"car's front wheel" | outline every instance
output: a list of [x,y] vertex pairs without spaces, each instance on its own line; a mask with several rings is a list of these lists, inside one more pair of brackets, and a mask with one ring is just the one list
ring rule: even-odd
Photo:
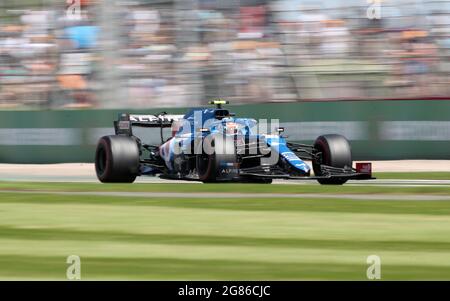
[[[312,162],[314,172],[316,176],[323,176],[322,165],[325,165],[338,168],[352,168],[352,157],[350,145],[347,139],[340,135],[332,134],[330,135],[324,135],[317,138],[314,144],[315,152],[319,154],[319,159]],[[318,180],[319,184],[341,185],[348,181],[346,178],[332,177],[334,178],[323,178]]]

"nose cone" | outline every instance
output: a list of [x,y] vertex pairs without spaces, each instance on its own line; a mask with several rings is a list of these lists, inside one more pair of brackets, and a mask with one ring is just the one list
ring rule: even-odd
[[277,152],[282,159],[294,170],[302,175],[309,176],[311,168],[293,152],[288,148],[285,139],[277,135],[269,135],[265,137],[267,144],[271,147],[271,151]]

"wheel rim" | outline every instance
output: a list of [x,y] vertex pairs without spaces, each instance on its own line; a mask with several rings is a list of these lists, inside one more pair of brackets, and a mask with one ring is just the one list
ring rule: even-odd
[[204,176],[207,172],[209,168],[209,156],[205,154],[199,156],[198,164],[197,169],[198,167],[198,173],[200,177]]
[[97,153],[96,167],[98,175],[103,175],[104,172],[106,168],[106,154],[105,150],[103,146],[100,146]]

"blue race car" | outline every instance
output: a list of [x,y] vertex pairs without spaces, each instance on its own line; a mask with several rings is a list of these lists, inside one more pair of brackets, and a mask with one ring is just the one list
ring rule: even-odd
[[[205,183],[218,182],[234,182],[271,183],[273,179],[316,180],[322,184],[343,184],[350,179],[371,179],[371,163],[358,163],[356,169],[352,167],[352,157],[350,145],[346,138],[336,134],[322,135],[311,145],[289,142],[282,135],[284,128],[271,126],[269,130],[254,119],[248,118],[239,118],[221,106],[229,102],[221,100],[210,102],[217,107],[209,108],[193,109],[185,115],[170,115],[164,112],[158,115],[141,115],[119,114],[119,120],[114,121],[115,135],[102,137],[98,142],[95,159],[95,166],[98,179],[104,183],[133,183],[136,177],[146,175],[169,179],[201,181]],[[156,144],[146,143],[132,131],[138,128],[158,128],[161,142]],[[164,130],[171,128],[171,134],[166,140]],[[311,167],[304,161],[311,161]]]

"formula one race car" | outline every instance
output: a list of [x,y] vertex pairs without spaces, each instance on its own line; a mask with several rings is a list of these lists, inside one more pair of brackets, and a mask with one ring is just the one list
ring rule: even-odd
[[[316,180],[322,184],[342,184],[351,179],[371,179],[371,163],[358,163],[355,170],[352,166],[352,156],[349,142],[342,136],[335,134],[323,135],[317,138],[313,145],[309,145],[289,142],[282,135],[284,128],[272,126],[269,131],[254,119],[248,118],[238,118],[221,105],[229,103],[222,100],[210,102],[217,107],[209,108],[193,109],[185,115],[170,115],[164,112],[157,115],[141,115],[119,114],[119,120],[114,122],[115,135],[102,137],[98,143],[95,159],[95,166],[98,179],[104,183],[133,183],[137,176],[148,175],[168,179],[201,181],[206,183],[215,182],[236,182],[271,183],[273,179],[301,179]],[[150,128],[158,128],[160,143],[155,144],[146,143],[133,132],[140,127],[150,131]],[[171,128],[171,135],[165,140],[164,129]],[[315,175],[311,176],[311,168],[304,161],[310,161]]]

